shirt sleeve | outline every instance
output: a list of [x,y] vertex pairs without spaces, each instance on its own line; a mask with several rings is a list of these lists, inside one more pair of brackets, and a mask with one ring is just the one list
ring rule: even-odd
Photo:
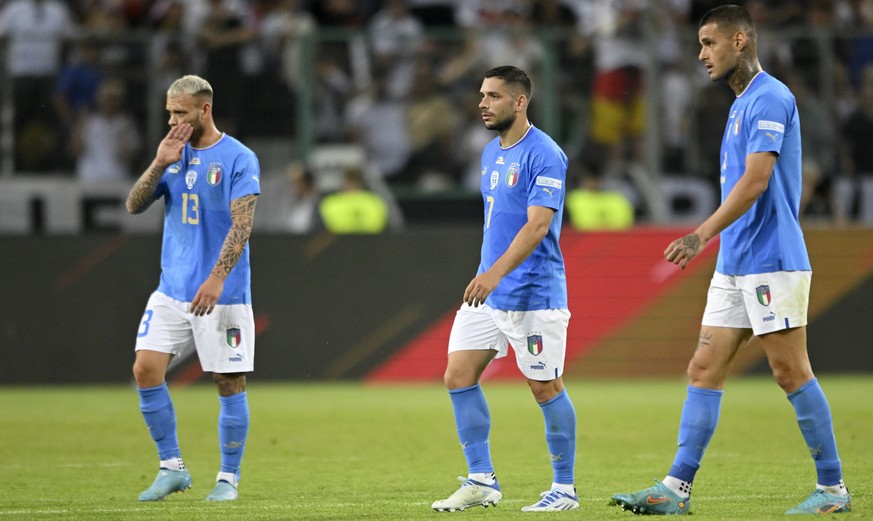
[[772,94],[767,94],[758,99],[750,108],[750,113],[748,117],[748,141],[746,155],[761,152],[773,152],[780,154],[785,133],[790,120],[790,115],[784,99]]
[[541,206],[550,208],[556,211],[560,210],[563,204],[566,179],[567,164],[558,154],[550,152],[532,154],[530,159],[531,165],[530,170],[531,174],[528,187],[528,206]]
[[231,200],[251,194],[260,195],[260,170],[258,160],[254,153],[247,153],[239,156],[234,168],[233,177],[233,182],[231,188]]

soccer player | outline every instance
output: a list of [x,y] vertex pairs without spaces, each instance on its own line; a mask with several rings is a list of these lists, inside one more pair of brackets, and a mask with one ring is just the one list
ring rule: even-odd
[[259,165],[255,154],[234,138],[217,130],[213,118],[213,91],[209,83],[198,76],[182,76],[169,87],[166,100],[170,129],[158,146],[154,160],[134,185],[127,199],[127,210],[134,214],[143,212],[158,198],[165,202],[160,284],[148,301],[136,340],[136,356],[133,371],[139,393],[141,411],[158,451],[161,467],[152,485],[139,496],[139,501],[156,501],[191,487],[191,477],[184,464],[177,437],[175,411],[164,379],[171,360],[195,347],[203,370],[212,372],[218,388],[220,409],[218,423],[221,463],[215,487],[206,500],[237,500],[240,469],[249,423],[245,373],[253,370],[254,346],[254,323],[251,301],[248,239],[251,233],[259,184]]
[[469,470],[459,489],[446,499],[434,502],[432,508],[439,511],[456,511],[479,505],[496,505],[503,496],[494,473],[489,447],[490,413],[478,380],[492,359],[505,356],[510,345],[514,348],[518,365],[544,415],[546,438],[554,473],[552,486],[535,505],[523,507],[523,511],[571,510],[579,507],[574,484],[576,421],[575,409],[564,387],[562,377],[569,317],[564,263],[559,243],[563,209],[565,180],[568,164],[566,155],[551,138],[528,121],[527,110],[531,95],[531,82],[526,73],[515,67],[502,65],[486,72],[481,86],[479,107],[485,127],[498,133],[482,152],[481,189],[484,201],[484,234],[478,273],[467,286],[450,335],[445,380],[453,407],[458,435]]
[[704,452],[717,426],[724,383],[736,353],[754,335],[767,357],[775,379],[794,408],[801,433],[814,459],[818,484],[810,497],[785,513],[789,514],[849,512],[851,500],[844,484],[829,405],[813,373],[807,352],[806,328],[811,269],[797,214],[801,195],[801,135],[795,98],[786,86],[762,70],[756,51],[756,30],[747,9],[728,4],[709,11],[699,23],[700,58],[712,80],[725,80],[736,95],[726,126],[719,159],[723,200],[719,208],[695,231],[671,243],[664,252],[666,260],[683,268],[718,234],[722,239],[715,272],[711,281],[696,349],[687,368],[689,383],[679,426],[678,450],[665,480],[637,493],[613,495],[612,502],[638,514],[686,514],[690,509],[690,491]]

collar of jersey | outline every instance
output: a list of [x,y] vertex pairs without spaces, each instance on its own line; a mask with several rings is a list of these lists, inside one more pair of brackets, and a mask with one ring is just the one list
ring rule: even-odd
[[765,71],[761,70],[751,79],[749,83],[746,87],[743,92],[742,92],[736,97],[738,98],[745,94],[751,88],[755,81],[759,76],[765,72]]
[[501,145],[499,145],[502,150],[506,150],[511,148],[515,146],[523,140],[528,134],[533,127],[534,126],[530,123],[527,129],[521,138],[511,145],[505,147]]
[[199,148],[191,146],[191,149],[200,151],[201,150],[207,150],[219,144],[225,138],[226,134],[226,133],[222,132],[220,138],[215,142],[207,147]]

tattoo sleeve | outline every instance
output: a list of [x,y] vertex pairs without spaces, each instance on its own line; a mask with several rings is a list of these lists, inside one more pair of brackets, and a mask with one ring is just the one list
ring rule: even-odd
[[242,254],[250,237],[253,226],[254,217],[257,195],[250,194],[231,201],[231,214],[232,224],[223,244],[218,260],[211,273],[224,280],[236,264]]
[[164,169],[160,165],[152,164],[140,177],[133,186],[127,198],[126,207],[131,214],[138,214],[144,212],[155,200],[154,194],[158,183],[160,180]]

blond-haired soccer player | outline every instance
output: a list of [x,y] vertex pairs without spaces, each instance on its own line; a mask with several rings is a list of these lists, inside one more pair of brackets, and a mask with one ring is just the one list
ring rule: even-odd
[[218,130],[213,119],[213,91],[208,81],[190,74],[175,81],[168,89],[166,103],[170,129],[158,146],[154,160],[133,187],[126,202],[129,213],[139,214],[160,198],[164,201],[164,224],[160,283],[149,299],[137,334],[133,372],[140,397],[140,409],[159,453],[160,469],[152,485],[139,496],[140,501],[155,501],[191,487],[191,477],[183,461],[176,432],[176,417],[165,379],[170,360],[195,348],[203,370],[211,372],[218,388],[220,408],[218,423],[221,463],[215,487],[206,500],[237,500],[240,468],[249,425],[249,410],[245,389],[246,373],[253,370],[254,334],[248,240],[252,229],[256,200],[260,192],[258,161],[254,153],[234,138]]

